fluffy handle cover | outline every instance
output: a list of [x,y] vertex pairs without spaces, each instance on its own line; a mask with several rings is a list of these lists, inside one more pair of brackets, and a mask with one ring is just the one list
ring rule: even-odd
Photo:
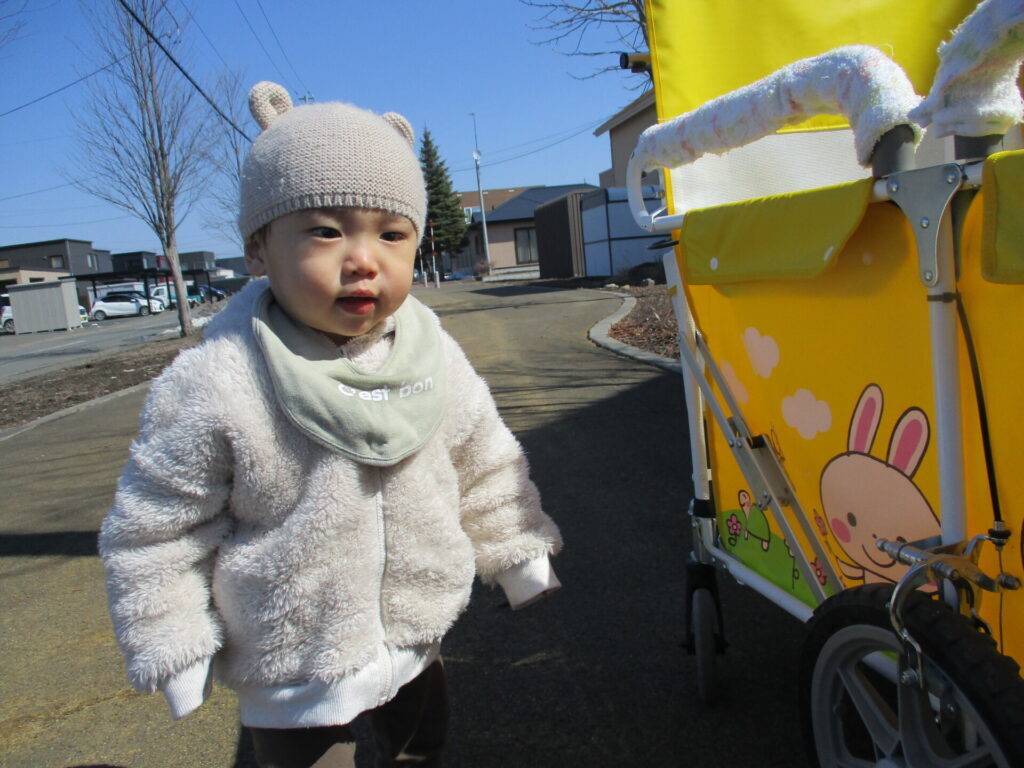
[[[858,162],[867,166],[879,138],[894,126],[911,123],[907,113],[921,101],[904,71],[881,51],[869,46],[848,46],[795,62],[756,82],[710,101],[698,108],[662,124],[647,129],[639,138],[634,157],[642,162],[643,170],[684,165],[709,152],[718,154],[744,145],[817,114],[844,114],[853,128]],[[913,125],[916,140],[920,138],[920,129]]]

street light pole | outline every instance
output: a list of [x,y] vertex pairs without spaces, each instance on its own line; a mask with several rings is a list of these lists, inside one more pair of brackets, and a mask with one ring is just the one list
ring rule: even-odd
[[428,221],[429,231],[429,235],[431,246],[431,262],[435,283],[435,287],[440,288],[440,283],[439,276],[436,267],[436,259],[435,242],[433,224],[432,220]]
[[480,165],[481,155],[478,148],[476,117],[475,113],[468,113],[473,117],[474,133],[474,148],[473,157],[475,162],[476,176],[481,212],[481,218],[485,265],[485,274],[489,275],[491,271],[491,263],[489,251],[489,244],[484,201],[480,175]]

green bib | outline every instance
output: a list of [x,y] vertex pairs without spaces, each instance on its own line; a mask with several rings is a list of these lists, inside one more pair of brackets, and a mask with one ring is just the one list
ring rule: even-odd
[[410,295],[395,314],[395,344],[383,366],[374,375],[361,372],[350,360],[340,357],[336,346],[322,334],[290,318],[275,301],[269,289],[258,299],[253,316],[254,333],[269,368],[277,401],[289,420],[308,437],[363,464],[391,466],[419,450],[435,434],[443,415],[445,380],[439,327],[431,311]]

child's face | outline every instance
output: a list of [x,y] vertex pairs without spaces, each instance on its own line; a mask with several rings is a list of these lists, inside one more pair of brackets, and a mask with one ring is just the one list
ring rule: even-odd
[[405,217],[378,210],[345,207],[307,210],[291,213],[274,220],[264,238],[250,244],[246,250],[246,261],[251,275],[268,277],[275,299],[292,318],[322,332],[338,343],[367,332],[375,325],[397,311],[409,293],[418,238],[412,222]]

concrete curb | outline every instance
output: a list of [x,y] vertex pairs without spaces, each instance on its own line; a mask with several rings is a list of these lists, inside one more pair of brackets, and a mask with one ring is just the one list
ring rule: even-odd
[[121,390],[68,407],[26,423],[0,432],[0,443],[34,428],[109,401],[114,400],[150,386],[151,381],[146,381]]
[[611,293],[604,291],[598,291],[604,295],[610,295],[619,297],[623,299],[623,304],[616,312],[592,326],[587,336],[599,346],[620,355],[679,374],[681,373],[681,361],[662,356],[636,348],[614,339],[610,335],[611,328],[630,313],[636,304],[636,299],[628,294]]

